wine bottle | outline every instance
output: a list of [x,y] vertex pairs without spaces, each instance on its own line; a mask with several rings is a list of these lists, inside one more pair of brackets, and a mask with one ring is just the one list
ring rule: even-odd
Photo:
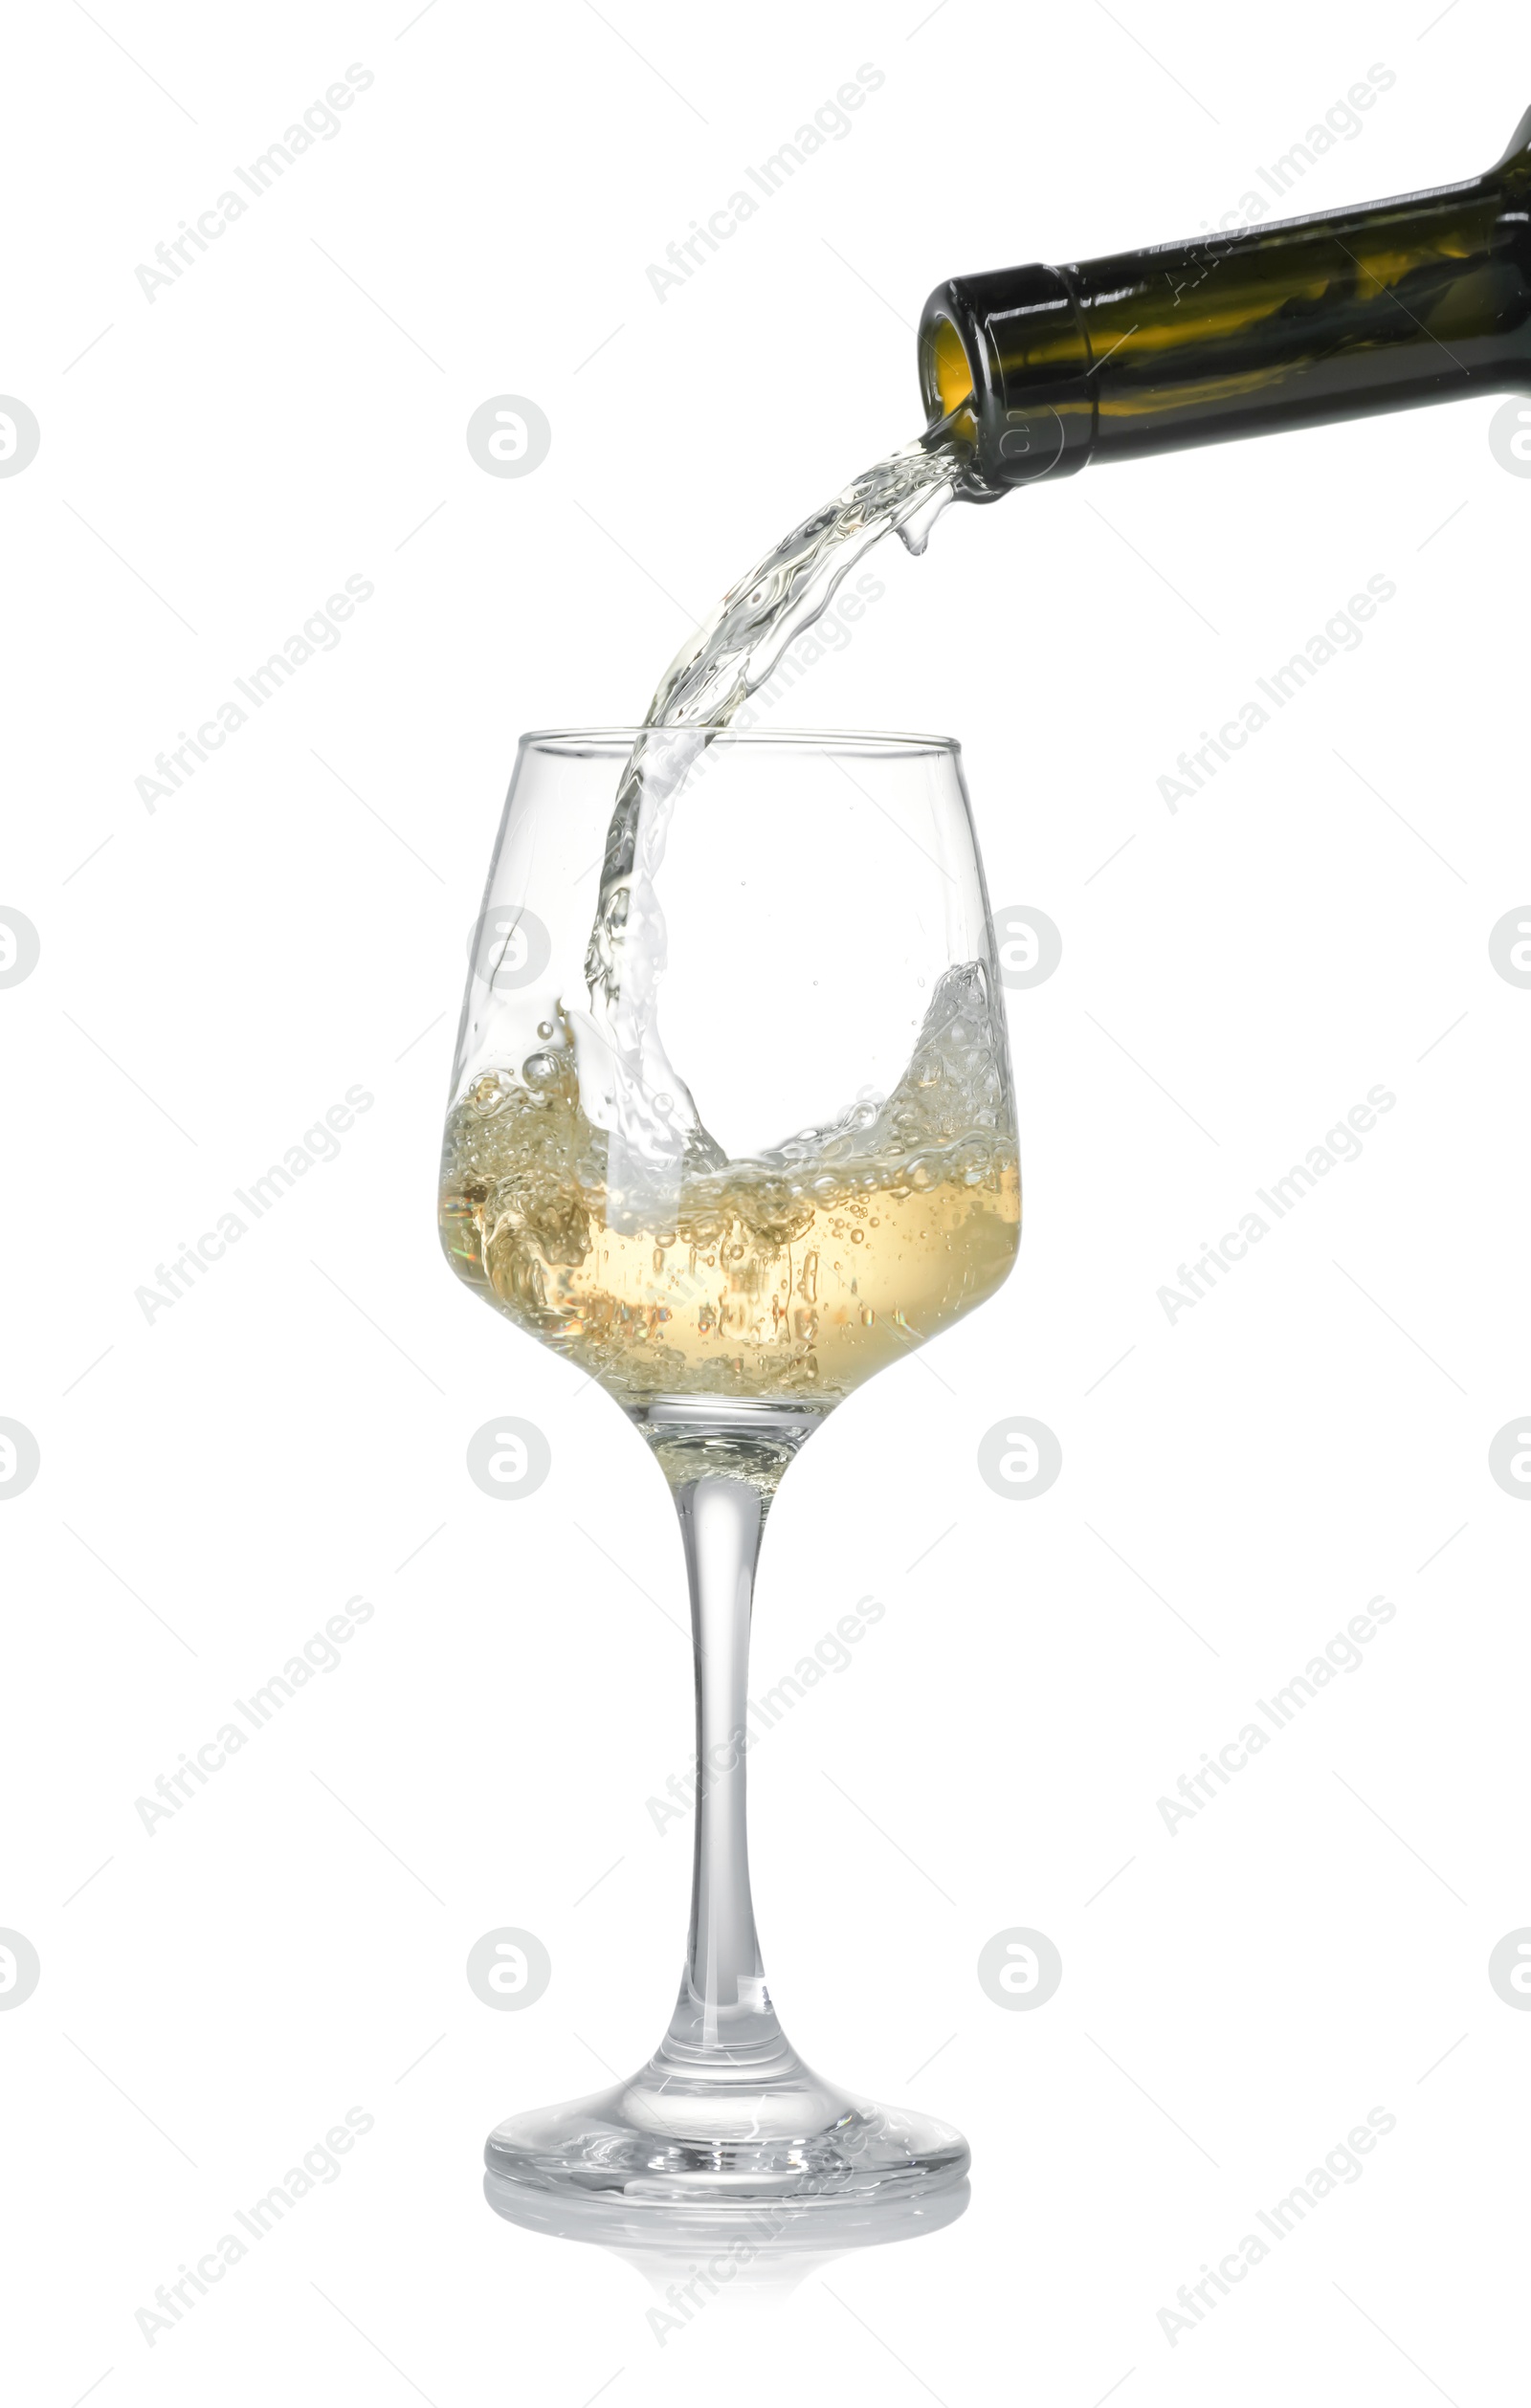
[[1531,392],[1531,111],[1526,112],[1500,161],[1483,177],[1341,212],[1212,232],[1194,239],[1063,266],[1037,264],[950,280],[926,300],[920,328],[920,376],[931,423],[951,421],[974,447],[967,489],[975,499],[1081,466],[1498,390]]

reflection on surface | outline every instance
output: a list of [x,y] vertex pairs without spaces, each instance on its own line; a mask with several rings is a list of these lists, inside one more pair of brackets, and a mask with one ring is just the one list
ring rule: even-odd
[[715,2204],[699,2215],[671,2204],[647,2212],[613,2192],[554,2198],[489,2174],[484,2180],[485,2197],[496,2215],[527,2230],[605,2247],[637,2270],[656,2296],[648,2317],[661,2342],[685,2330],[704,2309],[726,2302],[773,2303],[786,2298],[809,2274],[824,2269],[843,2253],[933,2233],[954,2222],[969,2205],[970,2187],[966,2179],[931,2195],[900,2201],[826,2200],[773,2208],[768,2201],[743,2203],[724,2218]]

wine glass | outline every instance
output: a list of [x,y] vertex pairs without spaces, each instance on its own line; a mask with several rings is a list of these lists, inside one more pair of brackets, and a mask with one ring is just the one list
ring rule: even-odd
[[964,2181],[969,2151],[951,2126],[843,2091],[810,2070],[787,2040],[766,1986],[751,1901],[744,1823],[748,1642],[757,1551],[777,1483],[804,1444],[854,1387],[978,1304],[1009,1275],[1019,1238],[1019,1185],[1012,1096],[992,926],[955,742],[912,736],[612,729],[523,737],[488,881],[459,1033],[443,1156],[440,1229],[452,1266],[487,1302],[608,1387],[648,1443],[676,1497],[689,1579],[696,1668],[698,1785],[691,1929],[676,2011],[655,2056],[632,2078],[588,2098],[512,2116],[486,2142],[491,2181],[532,2212],[604,2219],[608,2231],[710,2230],[776,2211],[828,2232],[881,2215],[890,2230]]

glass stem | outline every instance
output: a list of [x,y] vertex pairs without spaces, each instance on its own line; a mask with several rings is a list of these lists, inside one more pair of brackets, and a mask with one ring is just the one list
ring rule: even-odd
[[674,1486],[690,1580],[697,1708],[697,1756],[693,1896],[686,1967],[674,2018],[661,2052],[671,2063],[748,2066],[758,2078],[763,2057],[782,2058],[786,2047],[766,1986],[751,1898],[745,1823],[745,1751],[748,1745],[747,1670],[753,1583],[768,1495],[747,1479],[708,1473]]

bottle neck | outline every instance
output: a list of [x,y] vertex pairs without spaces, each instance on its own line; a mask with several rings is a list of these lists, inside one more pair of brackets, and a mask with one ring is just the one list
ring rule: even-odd
[[1195,240],[1060,267],[1038,265],[953,280],[931,295],[921,322],[921,374],[928,411],[946,416],[968,395],[975,447],[975,482],[988,490],[1074,471],[1092,459],[1123,458],[1494,390],[1531,390],[1531,113],[1488,176],[1344,213],[1208,232]]

